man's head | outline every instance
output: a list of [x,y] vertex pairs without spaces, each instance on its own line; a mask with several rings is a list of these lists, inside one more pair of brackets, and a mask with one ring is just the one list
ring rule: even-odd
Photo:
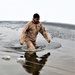
[[35,13],[33,16],[33,21],[36,25],[37,23],[38,25],[40,18],[39,14]]

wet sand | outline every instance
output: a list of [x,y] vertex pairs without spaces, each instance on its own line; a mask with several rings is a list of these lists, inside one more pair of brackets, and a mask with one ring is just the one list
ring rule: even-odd
[[[0,24],[0,75],[14,75],[12,74],[17,75],[75,75],[75,30],[72,30],[60,27],[45,25],[47,31],[49,36],[51,37],[51,42],[49,45],[46,41],[41,35],[42,34],[38,34],[37,39],[37,46],[40,46],[44,48],[44,50],[34,53],[30,55],[29,53],[25,52],[26,47],[25,43],[22,47],[19,43],[19,39],[22,29],[21,25],[17,24],[8,24],[8,26],[5,22],[5,24]],[[25,62],[17,62],[17,58],[18,58],[23,55],[25,58]],[[8,55],[10,56],[10,60],[6,60],[2,59],[2,55],[3,57],[4,55]]]

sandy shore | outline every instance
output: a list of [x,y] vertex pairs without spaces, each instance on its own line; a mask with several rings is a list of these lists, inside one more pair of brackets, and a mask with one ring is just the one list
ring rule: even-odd
[[[37,45],[39,46],[43,46],[45,50],[38,52],[35,53],[31,55],[26,52],[23,51],[26,49],[25,43],[22,47],[19,43],[19,38],[22,28],[19,26],[15,24],[11,25],[7,25],[3,24],[5,25],[0,25],[0,75],[75,75],[75,33],[74,33],[75,31],[73,30],[62,28],[57,27],[53,26],[45,26],[51,39],[52,40],[50,44],[47,43],[45,39],[41,36],[41,34],[38,35],[37,40]],[[25,58],[25,62],[19,63],[17,62],[17,58],[19,58],[22,54]],[[8,55],[10,56],[10,60],[6,60],[2,59],[2,55],[3,57],[4,55]]]

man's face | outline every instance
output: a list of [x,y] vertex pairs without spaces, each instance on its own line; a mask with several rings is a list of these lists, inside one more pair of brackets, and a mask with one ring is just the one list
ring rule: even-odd
[[40,18],[33,18],[34,23],[37,24],[39,23]]

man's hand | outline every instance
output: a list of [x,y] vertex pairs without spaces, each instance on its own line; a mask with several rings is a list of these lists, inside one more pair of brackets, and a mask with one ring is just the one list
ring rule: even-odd
[[48,44],[49,43],[52,41],[48,40]]
[[23,45],[23,43],[20,43],[20,45]]
[[20,45],[23,45],[23,40],[22,42],[19,38]]

